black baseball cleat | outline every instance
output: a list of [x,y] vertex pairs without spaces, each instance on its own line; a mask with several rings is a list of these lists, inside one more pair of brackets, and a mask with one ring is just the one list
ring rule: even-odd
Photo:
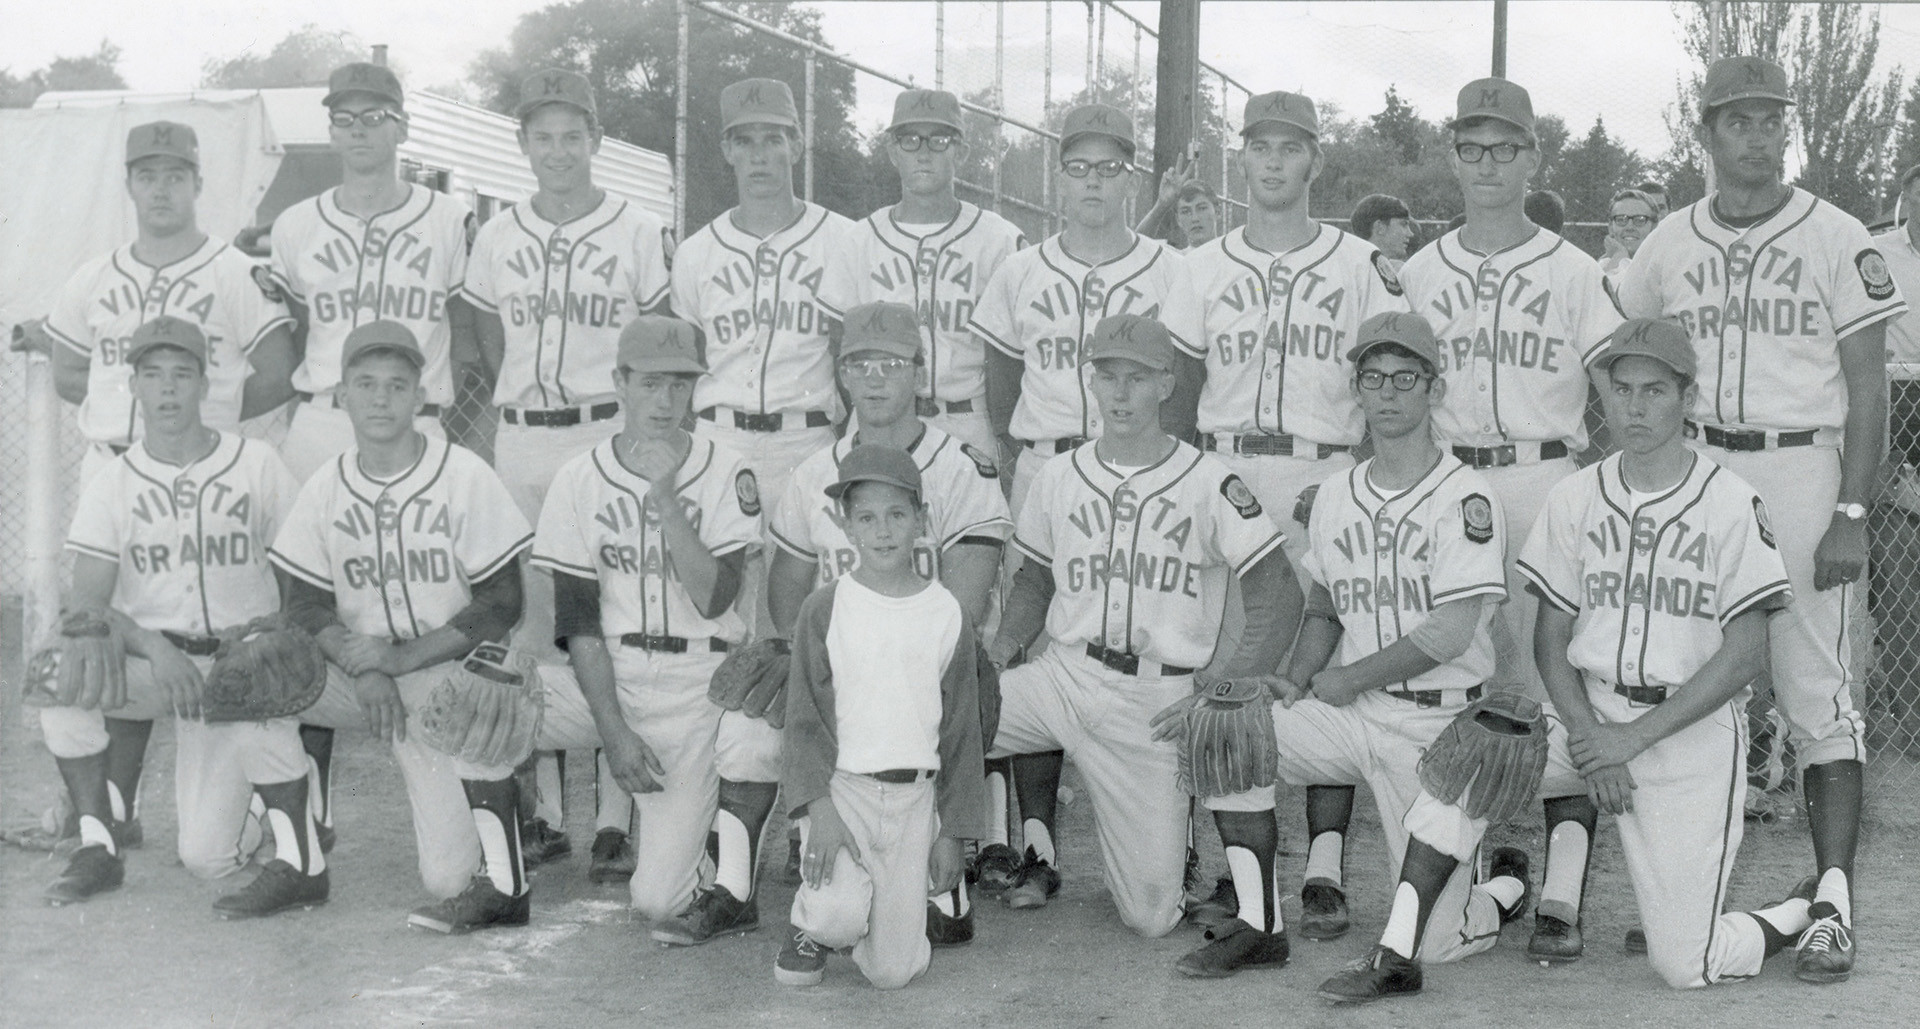
[[316,834],[319,846],[323,854],[331,854],[336,843],[336,831],[331,825],[316,824]]
[[1836,906],[1827,902],[1815,902],[1807,912],[1815,921],[1801,934],[1797,942],[1794,973],[1799,980],[1815,983],[1837,983],[1849,980],[1855,961],[1855,943],[1851,927],[1844,922]]
[[948,916],[930,901],[927,906],[927,919],[926,934],[931,945],[936,948],[958,946],[970,943],[974,940],[974,917],[971,908],[964,916]]
[[572,848],[570,840],[564,831],[554,828],[544,819],[536,818],[521,824],[521,848],[525,867],[530,868],[570,855]]
[[656,941],[677,946],[697,946],[720,936],[744,934],[758,929],[757,905],[753,899],[740,901],[724,886],[716,885],[695,898],[685,912],[656,924],[649,934]]
[[1039,858],[1035,849],[1029,845],[1017,881],[1013,887],[1004,892],[1005,904],[1014,909],[1025,909],[1045,906],[1049,900],[1060,888],[1061,878],[1050,862]]
[[1337,1004],[1362,1004],[1392,997],[1419,994],[1423,988],[1423,972],[1419,961],[1404,957],[1384,946],[1377,945],[1371,953],[1345,967],[1342,971],[1321,984],[1317,992],[1321,998]]
[[988,845],[981,850],[974,864],[974,878],[982,893],[993,894],[1003,893],[1017,884],[1023,862],[1020,854],[1007,844],[995,843]]
[[1523,886],[1523,894],[1511,905],[1499,905],[1502,926],[1522,916],[1526,909],[1532,891],[1528,876],[1529,861],[1526,853],[1522,849],[1511,847],[1498,847],[1491,853],[1489,868],[1489,880],[1505,876],[1517,879]]
[[223,920],[231,920],[266,917],[294,907],[309,909],[327,903],[330,889],[329,875],[325,870],[310,876],[298,871],[285,861],[276,859],[268,861],[253,881],[240,889],[219,898],[213,904],[214,913]]
[[1536,912],[1535,926],[1527,947],[1528,956],[1544,965],[1570,963],[1578,960],[1583,955],[1583,940],[1581,928],[1577,923],[1570,923],[1557,917]]
[[1190,905],[1187,915],[1190,920],[1203,928],[1210,929],[1224,925],[1236,917],[1238,910],[1238,895],[1231,878],[1221,877],[1216,882],[1212,893],[1198,902]]
[[50,906],[63,906],[84,901],[97,894],[119,888],[124,883],[124,862],[119,856],[109,853],[105,845],[94,844],[81,847],[73,852],[62,875],[45,889],[43,895]]
[[454,935],[492,928],[526,926],[530,919],[530,888],[515,896],[509,896],[499,891],[487,876],[475,875],[465,890],[455,897],[417,909],[409,915],[407,924],[434,931]]
[[1176,971],[1186,976],[1200,978],[1222,978],[1234,975],[1242,968],[1275,968],[1285,965],[1289,956],[1289,944],[1284,932],[1270,933],[1254,929],[1250,924],[1235,917],[1205,931],[1205,937],[1209,942],[1183,956],[1176,964]]
[[1344,936],[1350,930],[1350,916],[1347,900],[1341,888],[1322,879],[1305,883],[1301,892],[1302,914],[1299,930],[1301,936],[1318,941],[1330,941]]
[[636,872],[637,858],[628,834],[616,829],[609,828],[598,831],[591,849],[591,859],[588,874],[589,880],[596,883],[619,882],[628,882]]

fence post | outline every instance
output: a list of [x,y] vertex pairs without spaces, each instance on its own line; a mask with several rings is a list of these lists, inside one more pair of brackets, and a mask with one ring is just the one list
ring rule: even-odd
[[936,16],[935,31],[935,75],[934,90],[945,90],[944,79],[945,49],[944,41],[945,15],[945,0],[936,0],[935,9]]
[[815,50],[808,49],[805,56],[804,69],[804,89],[806,104],[804,119],[804,151],[805,155],[804,200],[814,202],[815,165],[817,152],[814,139],[815,113],[815,88],[817,57]]
[[[1045,7],[1043,65],[1043,101],[1040,124],[1044,126],[1049,123],[1053,97],[1053,21],[1054,5],[1053,0],[1046,0]],[[1045,209],[1044,224],[1046,231],[1042,235],[1050,235],[1054,224],[1054,212],[1052,163],[1048,151],[1048,140],[1042,135],[1039,140],[1040,152],[1041,206]]]
[[[996,4],[994,103],[997,112],[1005,112],[1004,78],[1004,4]],[[1007,148],[1003,124],[996,119],[995,132],[995,143],[999,153],[994,165],[992,185],[993,210],[997,213],[1003,213],[1002,203],[1004,180],[1004,167]]]
[[680,241],[686,238],[686,209],[688,126],[688,96],[690,48],[689,11],[687,0],[676,0],[677,38],[673,180],[673,214],[675,238]]
[[28,462],[25,538],[26,570],[22,617],[22,640],[25,652],[32,652],[57,620],[60,606],[60,554],[62,533],[58,521],[63,491],[60,486],[59,429],[63,413],[54,389],[50,359],[36,352],[26,357],[26,407]]
[[1095,0],[1087,0],[1087,36],[1085,63],[1086,92],[1089,101],[1093,100],[1093,90],[1096,72],[1095,61]]

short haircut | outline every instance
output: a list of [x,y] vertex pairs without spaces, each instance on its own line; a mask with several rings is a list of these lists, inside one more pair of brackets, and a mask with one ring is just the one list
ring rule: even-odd
[[1631,188],[1643,194],[1650,194],[1657,193],[1665,196],[1667,189],[1663,184],[1655,180],[1647,179]]
[[586,110],[570,103],[556,101],[551,103],[544,103],[529,109],[522,114],[518,120],[518,127],[521,132],[525,133],[533,116],[547,107],[556,105],[570,108],[585,117],[589,133],[593,135],[600,135],[602,130],[597,114]]
[[1650,208],[1656,211],[1658,206],[1646,192],[1637,188],[1628,188],[1617,191],[1609,200],[1609,213],[1613,205],[1625,200],[1631,200],[1646,204]]
[[1898,179],[1898,187],[1902,192],[1920,178],[1920,164],[1916,164],[1903,171]]
[[1420,364],[1425,374],[1437,378],[1439,373],[1437,368],[1431,360],[1398,343],[1384,341],[1375,344],[1369,348],[1355,367],[1356,382],[1359,374],[1368,361],[1380,356],[1395,356],[1416,361]]
[[1537,225],[1557,234],[1561,233],[1565,220],[1565,204],[1559,195],[1551,190],[1538,190],[1529,192],[1525,199],[1523,208],[1527,218]]
[[1372,194],[1361,199],[1354,209],[1350,219],[1351,231],[1363,239],[1369,239],[1378,224],[1398,218],[1411,219],[1411,213],[1406,204],[1397,197],[1384,194]]
[[1177,201],[1190,201],[1198,199],[1204,199],[1214,206],[1219,207],[1219,198],[1213,187],[1207,182],[1200,180],[1192,180],[1182,185],[1177,196]]
[[905,493],[916,510],[924,504],[920,493],[905,489],[892,483],[869,480],[863,480],[851,484],[843,491],[838,499],[838,506],[842,513],[850,513],[857,493],[867,487],[880,486]]

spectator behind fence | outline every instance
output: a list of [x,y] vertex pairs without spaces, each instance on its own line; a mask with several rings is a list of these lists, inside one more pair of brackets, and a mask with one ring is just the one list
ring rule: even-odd
[[1535,224],[1557,235],[1561,233],[1565,220],[1565,204],[1561,197],[1553,190],[1537,190],[1529,193],[1524,202],[1524,212],[1527,218]]
[[1200,178],[1196,159],[1189,156],[1173,170],[1163,175],[1156,204],[1141,220],[1136,231],[1145,236],[1164,240],[1177,249],[1184,250],[1199,246],[1220,234],[1222,205],[1212,186]]
[[1364,197],[1356,206],[1350,218],[1351,232],[1372,243],[1387,258],[1396,273],[1408,256],[1415,233],[1409,208],[1399,198],[1383,194],[1374,194]]
[[1624,274],[1634,255],[1660,217],[1660,207],[1646,194],[1637,189],[1623,189],[1614,195],[1610,203],[1609,225],[1605,241],[1605,249],[1600,262],[1603,273],[1609,283],[1617,282]]
[[1657,180],[1647,179],[1634,186],[1634,190],[1644,195],[1653,204],[1656,222],[1665,218],[1670,211],[1667,188]]
[[[1920,332],[1920,315],[1910,311],[1887,324],[1886,337],[1890,394],[1888,439],[1890,482],[1869,521],[1873,583],[1869,598],[1880,655],[1868,721],[1888,744],[1913,752],[1920,751],[1920,697],[1913,684],[1920,681],[1920,471]],[[1901,174],[1895,224],[1873,241],[1903,296],[1920,296],[1920,164]],[[1896,220],[1904,213],[1905,225]]]

